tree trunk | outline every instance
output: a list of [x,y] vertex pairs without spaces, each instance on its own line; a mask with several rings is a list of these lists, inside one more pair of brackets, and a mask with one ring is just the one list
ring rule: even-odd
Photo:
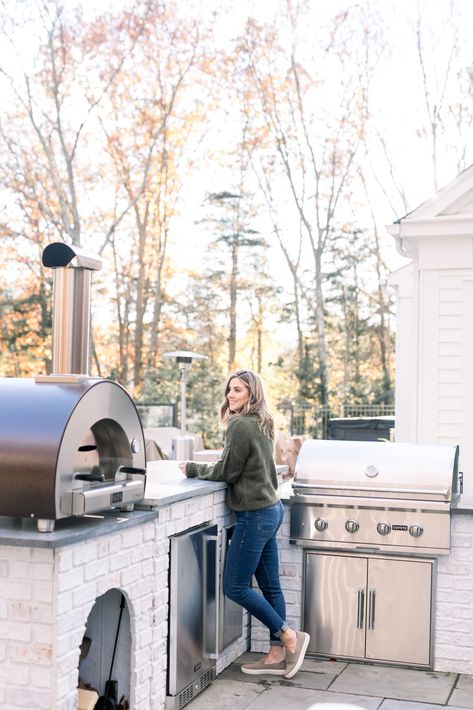
[[232,239],[231,254],[231,261],[232,265],[230,279],[230,288],[229,335],[228,342],[229,346],[228,351],[228,368],[231,372],[235,366],[236,350],[237,318],[236,306],[237,302],[238,260],[238,241],[236,236]]

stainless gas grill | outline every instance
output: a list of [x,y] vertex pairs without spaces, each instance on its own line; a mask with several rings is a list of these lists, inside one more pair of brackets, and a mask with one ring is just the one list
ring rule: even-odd
[[308,440],[302,445],[296,465],[291,502],[291,521],[290,536],[292,541],[307,546],[328,547],[341,549],[438,554],[448,553],[450,546],[450,508],[457,495],[458,461],[458,446],[434,446],[398,443]]
[[435,605],[436,556],[449,553],[451,506],[457,496],[458,448],[453,446],[430,446],[396,443],[308,440],[303,444],[296,464],[290,518],[290,538],[292,543],[303,546],[302,626],[311,636],[308,653],[317,656],[409,665],[427,668],[433,668],[433,617]]

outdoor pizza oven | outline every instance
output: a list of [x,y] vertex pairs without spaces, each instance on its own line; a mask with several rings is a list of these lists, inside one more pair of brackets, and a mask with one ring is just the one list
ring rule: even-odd
[[43,264],[54,269],[53,324],[53,374],[31,378],[0,378],[0,480],[1,484],[0,515],[15,516],[36,519],[39,532],[51,532],[57,519],[102,511],[116,507],[129,510],[144,497],[146,472],[145,445],[141,422],[133,401],[125,389],[116,382],[92,377],[88,373],[90,317],[90,288],[91,272],[101,267],[100,259],[81,250],[61,243],[53,243],[43,251]]

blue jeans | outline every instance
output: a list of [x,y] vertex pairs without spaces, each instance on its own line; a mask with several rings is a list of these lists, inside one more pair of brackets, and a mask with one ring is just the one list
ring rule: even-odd
[[[279,500],[275,505],[259,510],[236,512],[236,523],[231,540],[227,557],[224,574],[224,594],[243,607],[270,630],[270,645],[281,645],[280,634],[289,627],[285,621],[286,606],[284,596],[280,585],[278,551],[276,534],[282,523],[284,510],[282,504]],[[262,594],[251,588],[251,583],[254,575]]]

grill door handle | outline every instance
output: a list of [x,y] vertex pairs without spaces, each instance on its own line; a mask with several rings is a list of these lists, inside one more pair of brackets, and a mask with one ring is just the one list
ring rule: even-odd
[[364,616],[365,596],[365,592],[364,588],[357,590],[357,629],[364,629]]
[[376,487],[368,486],[364,489],[362,485],[351,485],[317,484],[315,487],[314,484],[297,483],[293,483],[293,488],[299,488],[310,489],[314,491],[314,493],[321,489],[326,490],[337,489],[338,491],[343,490],[353,490],[365,492],[384,492],[388,493],[417,494],[439,494],[446,497],[449,493],[449,489],[442,489],[438,490],[432,489],[396,488],[384,487]]
[[376,595],[376,590],[370,588],[369,595],[369,600],[368,623],[368,628],[373,631],[375,627],[375,617]]

